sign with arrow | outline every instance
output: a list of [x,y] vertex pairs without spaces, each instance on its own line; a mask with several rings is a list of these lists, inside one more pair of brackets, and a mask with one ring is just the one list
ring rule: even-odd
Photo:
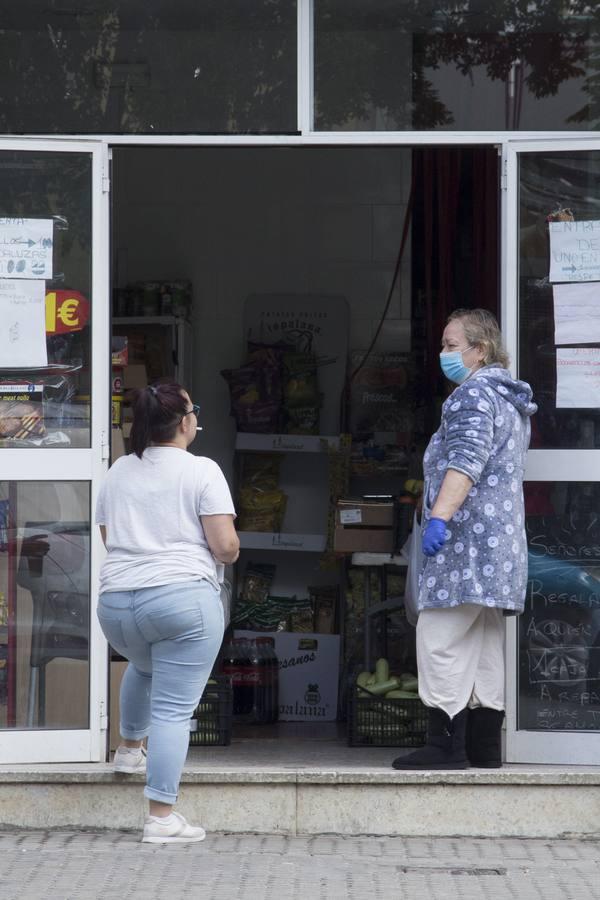
[[11,217],[0,217],[0,278],[21,279],[51,279],[53,275],[53,220]]
[[550,247],[550,282],[559,283],[600,281],[600,220],[584,220],[582,221],[558,221],[549,223]]

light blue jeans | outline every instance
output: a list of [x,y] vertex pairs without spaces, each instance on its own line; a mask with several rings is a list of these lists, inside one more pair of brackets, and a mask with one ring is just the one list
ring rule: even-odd
[[122,592],[105,592],[99,597],[98,616],[103,632],[112,647],[129,660],[120,690],[120,732],[124,739],[138,740],[148,736],[147,781],[144,793],[147,798],[168,804],[175,804],[180,779],[188,748],[190,718],[204,690],[222,641],[224,628],[223,610],[218,591],[206,579]]

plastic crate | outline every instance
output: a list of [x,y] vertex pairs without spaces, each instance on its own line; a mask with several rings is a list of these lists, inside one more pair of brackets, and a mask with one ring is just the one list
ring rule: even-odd
[[198,706],[194,712],[190,724],[190,746],[226,746],[231,743],[232,723],[232,690],[231,681],[228,676],[213,676],[207,685]]
[[367,695],[354,686],[348,700],[348,746],[411,747],[419,747],[424,744],[427,724],[427,707],[418,699],[389,699],[373,695]]

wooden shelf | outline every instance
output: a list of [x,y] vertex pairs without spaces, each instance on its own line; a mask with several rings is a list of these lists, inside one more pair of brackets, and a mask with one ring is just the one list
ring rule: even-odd
[[262,434],[239,432],[236,437],[236,450],[241,451],[268,452],[293,453],[325,453],[328,448],[337,449],[339,445],[339,436],[300,435],[278,434]]
[[164,316],[158,315],[156,316],[138,316],[116,317],[112,317],[112,324],[117,326],[136,325],[165,325],[172,326],[178,324],[178,322],[188,322],[183,317],[179,317],[172,315],[166,315]]
[[326,545],[326,535],[319,534],[251,532],[238,531],[241,549],[257,549],[285,551],[314,552],[324,552]]

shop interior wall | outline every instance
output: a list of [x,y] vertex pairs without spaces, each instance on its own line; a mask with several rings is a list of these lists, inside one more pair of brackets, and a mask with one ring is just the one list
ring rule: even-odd
[[[392,148],[116,148],[113,157],[113,239],[116,286],[140,280],[191,279],[193,286],[193,362],[191,375],[193,399],[201,405],[202,433],[192,449],[217,460],[233,484],[235,424],[229,414],[229,392],[220,370],[239,366],[244,362],[243,306],[248,295],[258,293],[336,294],[346,297],[350,313],[349,350],[366,349],[382,314],[393,274],[410,190],[411,150]],[[284,530],[299,532],[325,532],[325,524],[310,528],[311,507],[323,500],[324,520],[328,491],[326,461],[320,463],[300,455],[283,461],[281,486],[289,495]],[[277,563],[273,593],[304,596],[308,585],[336,582],[337,572],[320,569],[318,554],[246,552],[237,571],[244,572],[245,561]],[[389,312],[376,349],[405,350],[410,312],[410,243]]]
[[[366,348],[383,310],[397,255],[410,186],[411,150],[394,148],[193,148],[118,148],[114,150],[113,207],[114,283],[121,288],[132,281],[189,278],[193,285],[193,398],[202,405],[201,422],[205,429],[194,451],[214,457],[230,474],[235,428],[229,413],[228,388],[219,374],[221,369],[239,366],[244,360],[243,310],[246,297],[253,293],[309,293],[342,295],[347,299],[351,314],[350,349]],[[408,245],[398,286],[377,349],[397,349],[410,317],[410,249]]]

